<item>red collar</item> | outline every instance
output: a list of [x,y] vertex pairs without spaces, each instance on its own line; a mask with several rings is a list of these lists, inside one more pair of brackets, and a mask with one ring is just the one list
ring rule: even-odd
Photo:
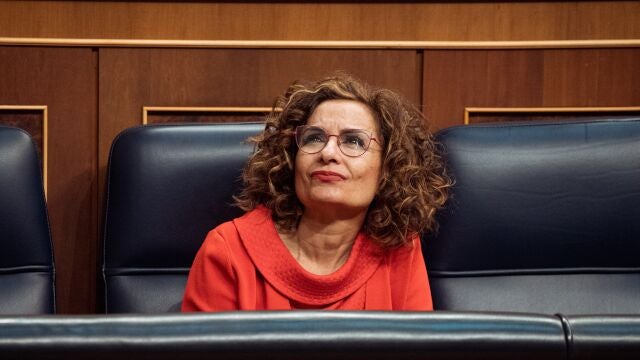
[[315,275],[303,269],[291,254],[278,235],[269,210],[263,207],[259,207],[234,220],[237,229],[242,241],[255,265],[266,281],[288,298],[301,303],[320,306],[333,303],[348,296],[364,285],[377,269],[383,257],[383,251],[363,233],[359,233],[356,238],[347,262],[339,269],[332,274],[324,275]]

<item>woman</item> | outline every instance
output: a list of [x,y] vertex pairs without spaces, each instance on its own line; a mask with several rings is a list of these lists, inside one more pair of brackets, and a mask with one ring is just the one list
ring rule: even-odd
[[257,146],[243,173],[244,189],[236,199],[237,205],[247,212],[244,216],[220,225],[209,233],[195,259],[188,279],[182,311],[325,309],[356,310],[432,310],[432,302],[418,234],[435,228],[434,213],[444,204],[450,183],[421,114],[396,94],[388,90],[372,88],[346,75],[340,75],[312,84],[294,84],[274,103],[274,110],[267,118],[265,131],[252,140]]

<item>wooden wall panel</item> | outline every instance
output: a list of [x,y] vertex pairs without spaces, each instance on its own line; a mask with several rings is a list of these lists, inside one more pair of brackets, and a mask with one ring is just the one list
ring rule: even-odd
[[234,40],[422,40],[469,41],[492,40],[573,40],[596,39],[640,39],[640,2],[636,1],[505,1],[473,2],[454,1],[366,2],[304,1],[297,2],[216,2],[198,1],[194,2],[96,1],[0,1],[0,37],[108,38],[131,39]]
[[602,49],[544,50],[544,76],[543,105],[551,106],[640,106],[640,49]]
[[505,107],[509,106],[534,107],[542,105],[543,61],[543,52],[534,50],[497,50],[447,51],[429,50],[424,53],[424,86],[423,101],[425,117],[438,128],[463,124],[464,107]]
[[550,121],[580,120],[587,121],[601,119],[624,119],[640,117],[640,107],[612,108],[614,107],[586,107],[582,108],[562,107],[557,107],[553,108],[479,108],[468,108],[466,112],[465,124],[472,124],[498,122]]
[[630,48],[626,49],[584,49],[562,50],[556,49],[532,50],[426,50],[424,54],[423,101],[426,116],[439,128],[462,124],[466,107],[571,107],[640,106],[640,55],[640,49]]
[[52,48],[0,47],[0,104],[21,105],[48,105],[48,205],[56,265],[56,287],[57,309],[59,313],[89,313],[95,311],[96,285],[97,204],[97,53],[89,48]]
[[203,108],[179,107],[170,109],[166,108],[145,108],[143,111],[143,123],[148,124],[175,123],[210,123],[233,122],[262,122],[267,114],[271,111],[270,107],[261,108],[257,107],[215,108]]

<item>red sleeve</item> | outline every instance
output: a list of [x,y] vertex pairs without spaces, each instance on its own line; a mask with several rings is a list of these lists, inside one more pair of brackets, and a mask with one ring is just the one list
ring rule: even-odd
[[203,311],[219,311],[238,310],[236,283],[236,275],[232,263],[228,244],[217,228],[209,232],[195,258],[190,271],[182,304],[182,312]]
[[413,240],[413,245],[410,250],[410,254],[408,263],[409,267],[406,276],[407,281],[404,305],[400,310],[413,311],[429,311],[433,310],[430,288],[424,259],[422,254],[420,238],[416,235]]

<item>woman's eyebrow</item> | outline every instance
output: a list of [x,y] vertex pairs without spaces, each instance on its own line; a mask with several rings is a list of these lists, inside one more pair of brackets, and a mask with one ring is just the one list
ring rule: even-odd
[[369,129],[365,128],[345,128],[341,130],[340,131],[340,132],[355,131],[363,131],[372,133],[373,131]]

